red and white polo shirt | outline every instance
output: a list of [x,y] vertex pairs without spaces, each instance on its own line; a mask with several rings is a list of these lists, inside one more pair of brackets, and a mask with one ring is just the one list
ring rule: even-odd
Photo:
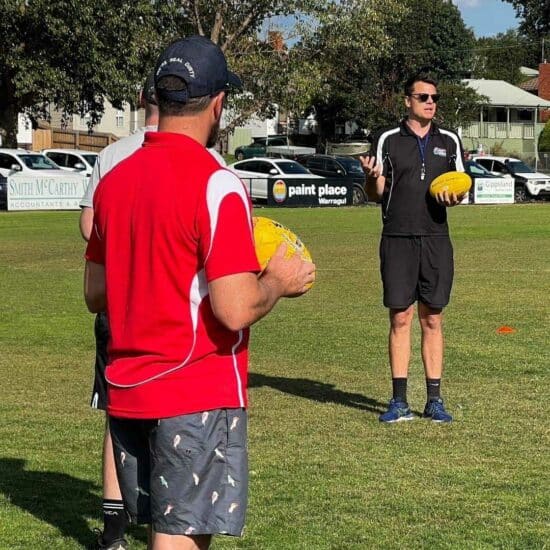
[[236,332],[226,329],[213,315],[208,294],[208,283],[217,278],[238,273],[260,271],[253,244],[250,201],[244,186],[237,176],[220,165],[205,148],[190,138],[179,134],[157,132],[146,134],[143,147],[119,164],[102,179],[94,195],[94,227],[86,253],[87,260],[105,265],[107,312],[111,334],[106,378],[109,383],[108,413],[116,417],[139,418],[160,418],[218,408],[246,407],[247,401],[248,329]]

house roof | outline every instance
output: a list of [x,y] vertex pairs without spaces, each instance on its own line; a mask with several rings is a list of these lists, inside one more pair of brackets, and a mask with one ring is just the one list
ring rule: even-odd
[[519,84],[519,87],[524,90],[533,93],[534,91],[535,95],[538,91],[539,85],[539,77],[535,77]]
[[546,108],[550,108],[550,102],[528,92],[503,80],[467,79],[463,82],[473,88],[478,94],[488,97],[490,106],[497,106],[519,108],[534,108],[539,107]]
[[520,70],[521,74],[528,76],[535,77],[539,75],[539,71],[536,69],[528,68],[530,67],[521,66],[519,70]]

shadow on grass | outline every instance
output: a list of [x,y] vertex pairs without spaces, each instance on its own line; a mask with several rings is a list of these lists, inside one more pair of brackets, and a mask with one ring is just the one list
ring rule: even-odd
[[[103,499],[94,493],[100,489],[96,484],[61,473],[44,471],[34,471],[25,469],[26,460],[18,458],[0,458],[0,490],[6,497],[10,503],[33,515],[38,519],[51,525],[59,530],[62,536],[71,538],[84,548],[88,548],[95,540],[95,536],[90,530],[87,520],[91,518],[100,518]],[[132,535],[141,540],[146,541],[146,535],[137,532],[133,529]]]
[[387,404],[373,399],[360,394],[347,392],[337,389],[335,385],[308,379],[270,376],[251,372],[249,375],[249,388],[253,388],[267,386],[277,390],[297,396],[313,400],[322,403],[334,403],[378,414],[383,412],[387,409]]

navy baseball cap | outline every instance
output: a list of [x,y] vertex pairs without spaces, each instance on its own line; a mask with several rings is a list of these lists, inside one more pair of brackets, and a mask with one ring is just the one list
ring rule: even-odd
[[[196,35],[175,41],[162,52],[157,62],[154,73],[154,81],[157,95],[165,99],[182,103],[186,103],[190,97],[212,96],[231,87],[242,89],[242,83],[238,76],[228,70],[225,57],[220,47],[206,37]],[[180,90],[170,90],[158,87],[159,81],[166,76],[180,77],[187,86]]]

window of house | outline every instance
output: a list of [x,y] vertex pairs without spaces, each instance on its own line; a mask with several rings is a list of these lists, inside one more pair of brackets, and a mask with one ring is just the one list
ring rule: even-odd
[[533,111],[525,109],[523,109],[517,111],[517,117],[519,121],[525,122],[529,122],[533,121]]
[[496,117],[496,122],[507,122],[507,109],[505,108],[500,108],[500,107],[495,109]]
[[116,114],[116,127],[118,128],[122,128],[124,125],[124,111],[118,110]]

